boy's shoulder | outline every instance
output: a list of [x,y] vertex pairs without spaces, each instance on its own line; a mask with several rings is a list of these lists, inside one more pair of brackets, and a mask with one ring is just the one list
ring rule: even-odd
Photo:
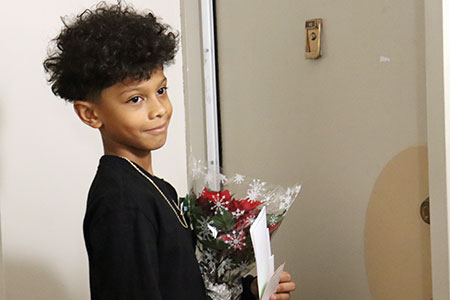
[[[160,202],[160,194],[151,184],[124,159],[120,157],[106,155],[101,157],[96,174],[89,190],[87,205],[87,210],[92,212],[98,210],[112,210],[137,209],[143,211],[147,211],[156,204]],[[177,196],[175,189],[168,183],[162,179],[154,177],[152,179],[167,196],[175,200]]]
[[137,184],[136,182],[137,176],[131,172],[127,162],[123,159],[117,156],[103,155],[100,159],[96,174],[93,180],[88,193],[87,206],[88,211],[91,210],[100,208],[110,210],[129,208],[139,208],[139,195],[142,194],[142,190],[136,188]]
[[96,173],[90,188],[90,193],[106,192],[109,190],[116,191],[121,188],[123,180],[123,168],[120,163],[118,156],[117,158],[110,156],[105,155],[100,158]]
[[137,189],[139,179],[129,168],[126,161],[119,157],[105,155],[101,157],[96,174],[90,187],[87,200],[87,204],[84,219],[84,229],[87,233],[102,220],[104,225],[110,226],[119,219],[123,226],[126,226],[140,220],[150,221],[150,223],[155,224],[155,210],[152,204],[155,201],[143,201],[151,199],[146,191]]

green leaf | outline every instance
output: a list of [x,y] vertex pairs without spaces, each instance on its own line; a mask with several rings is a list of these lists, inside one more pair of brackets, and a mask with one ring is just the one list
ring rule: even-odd
[[225,209],[219,208],[217,214],[212,217],[211,219],[212,223],[215,227],[221,231],[227,231],[232,229],[235,225],[235,221],[232,214],[227,210]]
[[271,226],[278,223],[282,221],[283,217],[283,215],[268,214],[267,217],[267,226]]
[[216,239],[212,240],[200,240],[200,241],[205,247],[210,248],[217,250],[224,250],[229,248],[229,245],[224,242],[223,240],[219,239]]

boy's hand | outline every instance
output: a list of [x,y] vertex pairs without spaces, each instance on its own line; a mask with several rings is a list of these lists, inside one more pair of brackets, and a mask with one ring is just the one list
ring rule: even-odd
[[[290,293],[296,289],[296,287],[295,282],[292,281],[291,276],[288,272],[284,271],[283,270],[278,286],[276,294],[272,295],[269,300],[290,300]],[[258,290],[256,277],[251,284],[251,290],[253,294],[258,300]]]
[[294,291],[296,288],[295,282],[292,281],[291,276],[288,272],[284,271],[283,272],[280,278],[280,280],[276,293],[270,297],[270,300],[289,300],[290,298],[290,293]]

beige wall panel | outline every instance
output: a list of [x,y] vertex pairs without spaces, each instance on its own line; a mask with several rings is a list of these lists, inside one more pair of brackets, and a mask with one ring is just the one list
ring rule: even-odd
[[[218,56],[224,166],[226,172],[238,172],[276,183],[288,185],[301,182],[304,186],[300,199],[295,203],[273,241],[273,250],[279,263],[285,260],[298,285],[298,290],[292,299],[325,300],[371,299],[364,258],[364,237],[365,215],[374,184],[383,167],[395,155],[406,148],[426,143],[426,115],[424,61],[424,21],[423,0],[376,1],[292,0],[273,1],[269,0],[254,1],[217,1]],[[323,57],[317,61],[304,59],[305,36],[304,21],[318,16],[324,19]]]
[[430,300],[432,296],[431,289],[431,260],[430,237],[430,226],[423,221],[420,215],[420,207],[423,201],[429,196],[428,187],[428,163],[426,146],[410,148],[398,154],[384,167],[373,188],[366,216],[365,239],[365,251],[366,265],[371,292],[374,300],[396,300],[400,299],[417,300]]

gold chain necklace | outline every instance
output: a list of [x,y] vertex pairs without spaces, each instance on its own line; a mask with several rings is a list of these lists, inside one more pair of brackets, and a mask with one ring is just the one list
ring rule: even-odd
[[[159,192],[165,200],[172,210],[176,216],[178,220],[182,226],[183,227],[187,229],[188,225],[186,220],[184,216],[183,209],[179,207],[178,206],[176,210],[171,202],[171,200],[170,202],[164,193],[163,193],[153,180],[140,170],[132,161],[125,157],[120,157],[122,158],[129,162],[140,174],[153,184],[153,185]],[[177,211],[178,209],[179,213],[178,215]],[[181,206],[179,202],[178,204]],[[181,219],[180,217],[181,214]]]

